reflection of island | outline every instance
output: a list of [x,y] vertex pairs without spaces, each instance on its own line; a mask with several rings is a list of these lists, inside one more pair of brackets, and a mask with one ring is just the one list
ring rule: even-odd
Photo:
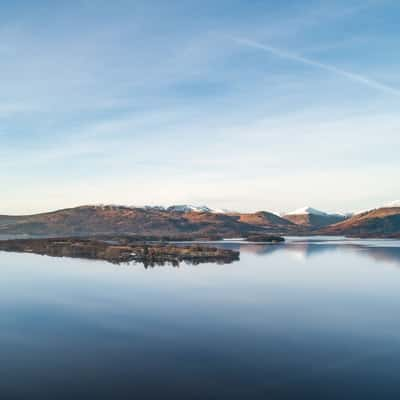
[[113,263],[141,262],[146,266],[152,266],[168,264],[177,265],[182,261],[192,264],[197,264],[210,262],[224,264],[239,260],[240,253],[248,253],[263,257],[267,257],[284,252],[298,260],[305,260],[323,253],[340,250],[351,252],[370,257],[375,260],[400,265],[400,247],[393,246],[393,243],[371,243],[361,240],[354,240],[334,241],[330,240],[308,241],[289,241],[285,244],[233,242],[213,242],[171,243],[138,241],[136,237],[115,236],[101,239],[65,238],[21,239],[0,240],[0,251],[32,253],[57,257],[67,257],[104,260]]
[[0,241],[0,250],[4,251],[15,252],[31,253],[56,257],[66,257],[90,259],[104,260],[112,263],[141,262],[147,266],[162,265],[165,263],[170,263],[176,265],[183,261],[195,264],[210,262],[221,263],[230,263],[239,259],[239,252],[227,249],[205,246],[201,246],[196,244],[190,245],[180,246],[169,244],[155,244],[131,242],[126,240],[109,242],[105,241],[76,238],[53,238],[51,239],[26,239],[8,240]]

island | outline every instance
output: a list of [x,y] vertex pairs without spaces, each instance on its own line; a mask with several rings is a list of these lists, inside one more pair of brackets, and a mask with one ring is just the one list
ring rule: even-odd
[[285,242],[285,241],[284,237],[266,234],[250,234],[245,237],[245,239],[250,242],[270,243],[281,243]]
[[136,240],[128,240],[126,237],[120,238],[113,237],[112,239],[104,240],[89,238],[50,238],[28,239],[13,239],[0,241],[0,251],[30,253],[58,257],[67,257],[89,259],[102,260],[117,264],[121,263],[138,262],[142,263],[146,266],[162,265],[166,263],[177,265],[183,261],[193,264],[212,262],[222,264],[231,263],[238,260],[240,253],[237,251],[196,244],[175,244],[158,242],[158,243],[139,242]]

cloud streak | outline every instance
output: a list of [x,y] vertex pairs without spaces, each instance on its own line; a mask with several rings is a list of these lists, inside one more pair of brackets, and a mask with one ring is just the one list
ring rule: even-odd
[[329,64],[322,63],[300,55],[265,44],[255,41],[243,38],[233,38],[234,41],[239,44],[257,49],[267,52],[276,56],[304,64],[327,71],[346,78],[352,81],[377,90],[383,92],[400,97],[400,89],[394,88],[365,76],[348,71]]

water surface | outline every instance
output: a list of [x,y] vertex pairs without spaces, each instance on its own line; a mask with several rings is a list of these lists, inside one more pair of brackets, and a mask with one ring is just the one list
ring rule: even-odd
[[380,399],[399,398],[400,340],[400,242],[392,240],[348,240],[341,238],[290,238],[285,245],[225,243],[220,245],[241,250],[241,261],[226,265],[206,264],[156,267],[147,269],[140,265],[114,265],[99,261],[53,258],[27,254],[0,253],[0,399],[157,399],[164,398],[187,399],[340,399],[347,398]]

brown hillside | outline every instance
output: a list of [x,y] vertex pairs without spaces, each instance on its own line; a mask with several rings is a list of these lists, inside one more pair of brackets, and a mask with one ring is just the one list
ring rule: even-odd
[[284,218],[290,221],[295,224],[313,229],[324,227],[333,224],[343,221],[344,217],[339,215],[327,215],[305,214],[300,214],[296,215],[292,214],[287,214],[289,215],[284,215]]
[[353,236],[371,236],[375,237],[384,236],[394,236],[400,234],[400,207],[394,207],[390,208],[382,208],[373,210],[360,214],[358,214],[347,220],[327,227],[322,230],[321,233],[328,234],[346,235]]
[[135,208],[116,206],[83,206],[48,213],[17,217],[0,217],[0,234],[54,235],[68,236],[73,235],[108,234],[166,235],[195,234],[213,235],[214,234],[232,236],[260,230],[258,227],[239,221],[239,217],[219,214],[190,212],[192,213],[172,212],[163,210]]
[[243,222],[249,224],[263,227],[268,228],[286,228],[294,226],[292,222],[288,220],[278,216],[272,213],[264,211],[260,211],[260,212],[244,214],[238,214],[240,222]]

